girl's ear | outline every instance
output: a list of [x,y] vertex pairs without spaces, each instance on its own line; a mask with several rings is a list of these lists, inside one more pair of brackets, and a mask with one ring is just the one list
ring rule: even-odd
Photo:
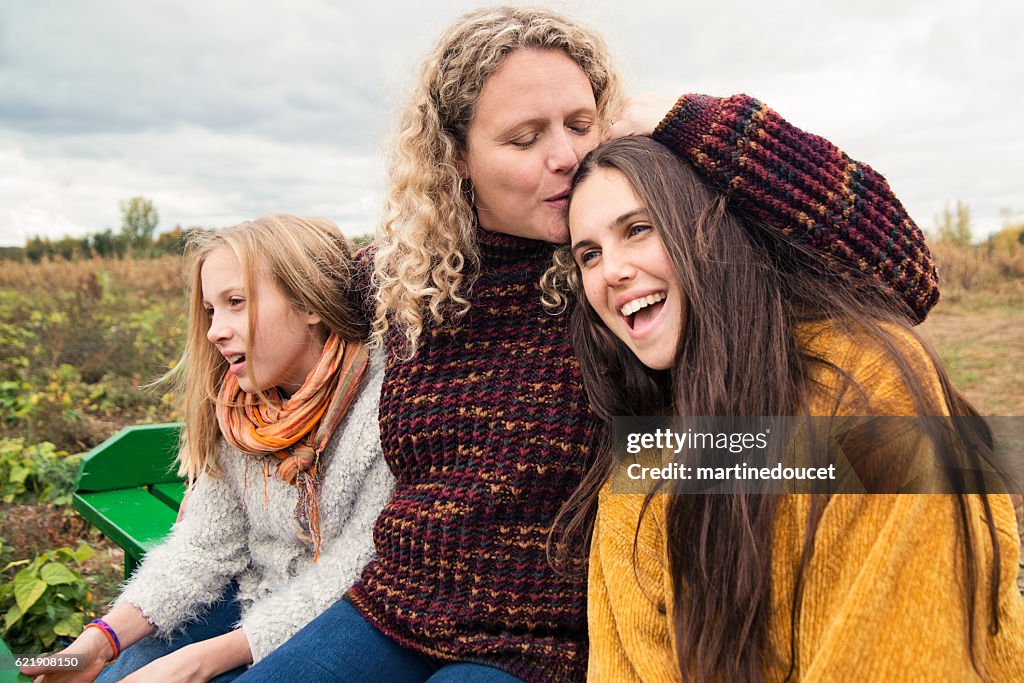
[[312,326],[321,325],[322,321],[321,317],[317,314],[309,312],[305,312],[305,318],[308,325]]

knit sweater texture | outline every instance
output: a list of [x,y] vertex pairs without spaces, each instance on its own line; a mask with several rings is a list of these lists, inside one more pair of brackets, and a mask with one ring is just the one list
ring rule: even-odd
[[472,661],[492,665],[528,681],[581,681],[586,670],[585,585],[583,576],[562,576],[550,567],[546,553],[547,532],[559,508],[577,485],[584,470],[595,423],[585,401],[578,366],[569,343],[566,315],[550,316],[540,304],[539,278],[550,263],[553,245],[480,230],[481,271],[473,286],[469,313],[444,326],[426,319],[417,354],[406,363],[389,358],[379,406],[383,452],[397,480],[394,494],[374,528],[377,555],[347,597],[371,624],[401,645],[442,660]]
[[217,478],[204,473],[197,481],[189,497],[185,514],[165,543],[150,551],[114,604],[133,604],[156,628],[156,635],[166,637],[201,615],[207,607],[218,599],[233,580],[237,581],[241,613],[240,625],[248,639],[254,662],[258,662],[343,595],[373,555],[372,526],[393,488],[394,480],[382,456],[377,421],[377,406],[384,368],[382,354],[372,354],[361,392],[326,446],[327,460],[318,497],[322,543],[317,561],[313,563],[314,545],[298,537],[292,521],[299,490],[276,477],[273,457],[242,454],[222,441],[216,457],[222,472]]
[[[797,661],[793,681],[954,681],[978,680],[968,649],[968,618],[955,499],[947,495],[848,495],[835,495],[826,506],[815,537],[813,556],[804,575],[804,592],[796,645]],[[675,652],[672,599],[664,524],[666,495],[659,496],[636,532],[644,495],[612,493],[608,486],[601,492],[590,560],[589,585],[590,681],[658,683],[681,680]],[[980,670],[992,681],[1024,681],[1024,605],[1015,583],[1020,547],[1013,507],[1006,495],[990,495],[1000,553],[999,596],[999,635],[989,636],[989,592],[993,554],[980,497],[969,497],[969,516],[979,569],[975,622],[976,654]],[[806,347],[850,373],[853,382],[870,391],[868,406],[852,392],[844,393],[838,414],[911,415],[911,399],[891,357],[877,347],[831,328],[804,328]],[[793,588],[810,512],[808,495],[781,495],[773,536],[769,639],[777,658],[769,657],[764,669],[765,681],[783,681],[789,669]],[[812,414],[831,414],[836,393],[847,381],[835,370],[820,369],[813,378],[823,390],[820,401],[812,402]],[[905,355],[922,372],[920,381],[938,393],[938,378],[920,346],[905,333],[900,341]]]

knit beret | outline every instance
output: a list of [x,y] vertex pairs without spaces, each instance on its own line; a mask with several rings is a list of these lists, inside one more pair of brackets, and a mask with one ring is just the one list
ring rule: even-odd
[[833,270],[853,269],[870,274],[906,305],[911,319],[919,324],[939,298],[937,271],[921,232],[883,177],[867,165],[854,160],[826,139],[800,130],[755,98],[743,94],[722,98],[690,93],[683,96],[656,129],[653,137],[685,156],[711,183],[725,191],[738,209],[767,226],[776,228],[813,248]]

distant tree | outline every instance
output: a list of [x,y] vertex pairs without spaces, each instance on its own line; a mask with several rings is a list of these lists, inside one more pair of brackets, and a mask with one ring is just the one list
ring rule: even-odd
[[1021,220],[1024,215],[1024,211],[1010,207],[1000,207],[999,212],[1002,219],[1003,226],[1001,230],[996,234],[994,238],[997,243],[1003,244],[1016,242],[1017,245],[1024,245],[1024,220]]
[[150,247],[159,219],[158,212],[151,201],[140,196],[119,202],[122,219],[121,233],[125,238],[129,246],[134,249],[144,249]]
[[993,234],[988,237],[988,243],[989,251],[996,251],[1008,253],[1012,253],[1018,250],[1024,242],[1024,224],[1018,224],[1016,225],[1006,225],[999,231]]
[[939,240],[957,245],[970,245],[972,238],[972,231],[969,204],[958,200],[954,212],[947,203],[942,213],[936,217],[936,227]]
[[56,254],[68,261],[74,260],[81,252],[82,242],[78,239],[70,236],[66,236],[55,242],[53,246]]
[[12,246],[7,247],[0,247],[0,259],[7,260],[22,261],[25,257],[25,251],[24,247]]
[[115,236],[109,227],[103,231],[95,233],[91,236],[92,248],[93,252],[98,256],[108,258],[115,256]]
[[154,249],[157,254],[180,254],[184,252],[185,242],[185,235],[181,226],[177,225],[173,230],[158,235],[154,243]]
[[39,236],[33,236],[27,240],[25,247],[25,253],[27,258],[34,263],[38,263],[44,258],[53,255],[53,248],[48,238],[44,238]]

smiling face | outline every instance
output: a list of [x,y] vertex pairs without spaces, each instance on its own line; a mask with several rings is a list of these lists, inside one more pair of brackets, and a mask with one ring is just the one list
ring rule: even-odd
[[[243,391],[253,393],[277,387],[288,396],[301,386],[319,358],[323,348],[319,329],[321,320],[317,315],[296,310],[272,281],[260,273],[255,280],[255,293],[247,292],[241,264],[232,249],[220,245],[205,257],[201,270],[202,299],[210,320],[207,337],[229,364],[228,372],[236,376]],[[248,339],[250,304],[255,299],[259,301],[253,340]]]
[[598,144],[597,108],[592,87],[585,73],[570,57],[558,50],[518,49],[507,56],[501,65],[486,81],[476,103],[460,165],[463,175],[472,182],[475,205],[481,227],[491,231],[549,242],[563,242],[566,238],[565,212],[569,187],[580,160]]
[[686,320],[687,303],[661,239],[644,206],[623,174],[614,169],[596,168],[576,187],[568,214],[573,256],[579,268],[586,297],[590,305],[604,323],[649,369],[662,370],[672,367]]

